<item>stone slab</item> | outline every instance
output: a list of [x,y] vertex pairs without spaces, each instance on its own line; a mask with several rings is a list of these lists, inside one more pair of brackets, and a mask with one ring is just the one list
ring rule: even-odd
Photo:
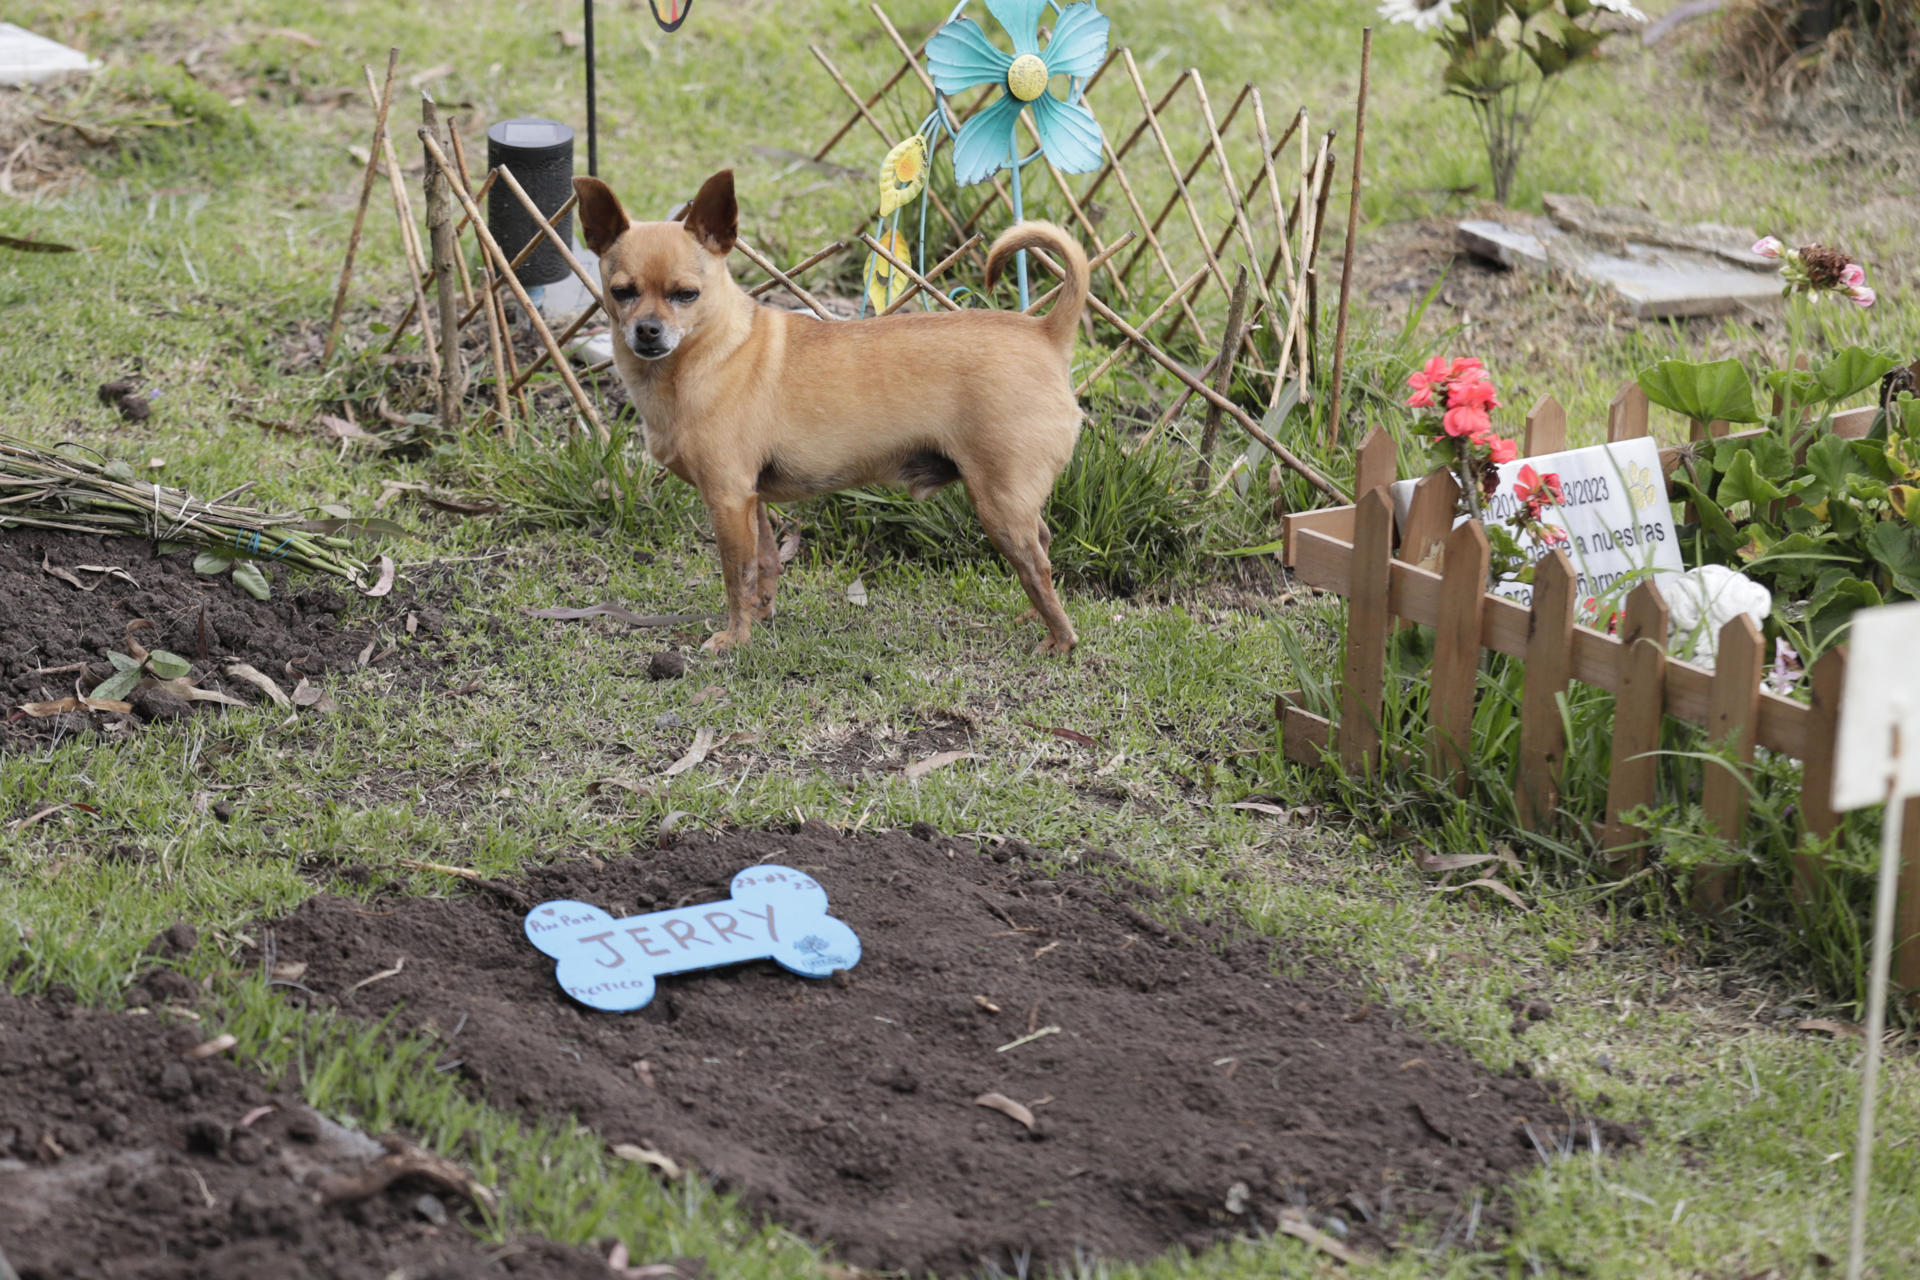
[[1634,316],[1641,318],[1712,316],[1780,304],[1781,284],[1777,272],[1745,269],[1708,254],[1629,241],[1603,249],[1548,224],[1526,225],[1488,220],[1458,222],[1455,235],[1464,249],[1505,269],[1536,270],[1558,268],[1604,287]]

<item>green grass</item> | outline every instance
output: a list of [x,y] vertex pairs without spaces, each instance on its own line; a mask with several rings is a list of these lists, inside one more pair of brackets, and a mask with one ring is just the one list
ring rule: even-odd
[[[577,115],[578,57],[551,34],[578,22],[572,0],[468,8],[456,24],[422,5],[218,0],[189,9],[149,0],[92,12],[40,0],[8,17],[87,46],[116,65],[116,90],[200,121],[88,156],[88,179],[49,198],[0,202],[0,233],[84,244],[86,255],[0,255],[0,429],[42,443],[69,438],[137,461],[163,457],[166,482],[213,494],[252,480],[260,506],[371,505],[389,479],[457,484],[504,498],[506,518],[460,521],[394,506],[419,539],[389,546],[409,576],[449,559],[456,662],[417,692],[365,671],[334,682],[341,712],[278,732],[279,718],[241,710],[149,732],[110,751],[77,744],[0,759],[0,974],[17,990],[63,984],[91,1003],[114,1006],[153,932],[185,916],[206,938],[183,965],[214,982],[214,1013],[263,1071],[293,1067],[315,1104],[354,1124],[403,1126],[503,1187],[505,1209],[490,1231],[628,1243],[638,1258],[704,1252],[719,1275],[817,1275],[813,1253],[694,1185],[661,1185],[557,1117],[544,1129],[454,1093],[410,1046],[276,1004],[234,967],[239,933],[315,891],[368,892],[317,867],[361,865],[417,894],[457,891],[444,876],[397,867],[396,852],[500,875],[548,858],[625,852],[673,811],[710,826],[792,820],[1003,833],[1061,853],[1104,846],[1204,910],[1233,910],[1306,952],[1340,957],[1367,986],[1498,1070],[1524,1058],[1605,1115],[1640,1125],[1646,1145],[1619,1159],[1559,1158],[1522,1181],[1516,1233],[1443,1255],[1416,1241],[1378,1269],[1384,1276],[1813,1277],[1842,1246],[1856,1048],[1795,1031],[1772,1011],[1835,1012],[1805,958],[1763,936],[1730,947],[1694,918],[1574,877],[1543,857],[1511,878],[1527,912],[1478,891],[1439,894],[1411,859],[1416,842],[1455,852],[1491,832],[1480,814],[1399,812],[1390,796],[1344,811],[1317,801],[1324,784],[1275,763],[1272,695],[1332,666],[1326,603],[1284,606],[1207,578],[1202,555],[1266,537],[1264,483],[1150,539],[1098,483],[1056,494],[1080,513],[1090,582],[1114,563],[1167,569],[1146,596],[1067,590],[1082,648],[1070,664],[1037,660],[1019,589],[999,563],[916,542],[929,526],[853,507],[798,512],[814,548],[782,583],[781,617],[731,660],[694,659],[686,681],[649,683],[641,673],[660,636],[527,619],[523,608],[614,601],[647,613],[715,610],[721,589],[696,502],[617,448],[466,445],[345,461],[316,437],[261,430],[241,414],[298,424],[385,371],[287,363],[291,337],[325,317],[357,188],[366,103],[334,96],[398,43],[403,74],[451,63],[434,92],[487,113]],[[659,211],[721,164],[739,168],[748,231],[788,261],[861,221],[869,184],[796,171],[753,146],[811,150],[847,110],[804,47],[814,39],[863,87],[892,61],[854,5],[702,5],[681,36],[658,36],[640,11],[601,14],[603,170],[636,211]],[[1622,46],[1618,65],[1584,75],[1537,135],[1521,198],[1562,189],[1856,245],[1882,291],[1875,340],[1920,348],[1912,220],[1913,171],[1756,141],[1663,61]],[[1657,355],[1758,349],[1751,326],[1526,328],[1565,297],[1541,287],[1518,299],[1513,343],[1490,351],[1482,321],[1437,305],[1402,332],[1410,301],[1361,307],[1349,384],[1380,403],[1427,344],[1485,355],[1515,405],[1550,390],[1571,408],[1576,440],[1595,439],[1622,378]],[[1299,99],[1326,123],[1347,110],[1364,3],[1148,5],[1108,4],[1152,85],[1191,63],[1220,91],[1251,76],[1278,115]],[[1484,178],[1465,114],[1436,102],[1432,48],[1402,28],[1377,32],[1365,205],[1369,236],[1390,237],[1389,221],[1459,208],[1436,190]],[[1920,1271],[1920,1081],[1906,1052],[1895,1055],[1875,1174],[1876,1266],[1888,1277]],[[983,755],[920,780],[831,769],[832,750],[857,734],[893,740],[949,715],[967,718]],[[1336,1266],[1287,1239],[1099,1275],[1177,1278],[1336,1275]],[[354,293],[350,333],[403,289],[392,222],[376,204]],[[587,789],[599,777],[651,783],[702,727],[759,734],[645,796]],[[92,398],[94,384],[137,368],[161,394],[149,425],[129,429]],[[1514,1040],[1506,1000],[1520,993],[1552,1000],[1556,1016]],[[1226,807],[1254,792],[1317,808],[1287,821]],[[922,0],[892,10],[911,39],[949,6]],[[840,159],[863,170],[879,161],[878,141],[859,136]],[[12,821],[75,798],[92,804],[17,830]],[[1033,730],[1024,721],[1092,734],[1091,750]],[[938,508],[954,538],[973,536],[960,508]],[[209,39],[190,76],[173,62]],[[222,824],[196,798],[234,805]],[[845,599],[858,574],[871,603]]]

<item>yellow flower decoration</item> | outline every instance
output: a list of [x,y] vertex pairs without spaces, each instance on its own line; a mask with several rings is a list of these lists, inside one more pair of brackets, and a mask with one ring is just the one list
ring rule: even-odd
[[[899,298],[911,284],[907,277],[882,255],[870,251],[865,265],[864,276],[867,299],[875,315],[881,314]],[[896,258],[903,263],[911,262],[911,251],[907,240],[895,229],[890,229],[876,239]]]
[[929,159],[926,138],[916,133],[891,148],[881,165],[879,183],[879,213],[883,218],[916,199],[924,189]]

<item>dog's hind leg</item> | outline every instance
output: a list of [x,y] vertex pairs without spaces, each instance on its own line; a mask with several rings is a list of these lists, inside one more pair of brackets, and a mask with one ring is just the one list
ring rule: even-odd
[[1042,652],[1065,655],[1077,644],[1077,634],[1054,592],[1047,546],[1051,536],[1041,537],[1046,528],[1029,505],[987,490],[987,486],[968,483],[968,493],[988,537],[1012,565],[1032,605],[1046,627],[1049,635],[1040,647]]
[[781,569],[778,543],[770,516],[769,505],[763,497],[756,500],[757,528],[757,584],[754,601],[756,619],[764,621],[774,617],[774,605]]

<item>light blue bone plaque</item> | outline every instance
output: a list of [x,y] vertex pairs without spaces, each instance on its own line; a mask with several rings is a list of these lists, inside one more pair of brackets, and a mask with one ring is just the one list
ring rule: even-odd
[[592,1008],[627,1012],[645,1006],[655,993],[656,977],[769,958],[794,974],[825,979],[836,970],[854,968],[860,956],[860,942],[850,926],[828,915],[826,892],[813,878],[787,867],[760,864],[742,871],[731,880],[729,900],[616,919],[597,907],[572,900],[552,900],[534,907],[525,918],[525,933],[534,946],[556,960],[556,978],[568,995]]

